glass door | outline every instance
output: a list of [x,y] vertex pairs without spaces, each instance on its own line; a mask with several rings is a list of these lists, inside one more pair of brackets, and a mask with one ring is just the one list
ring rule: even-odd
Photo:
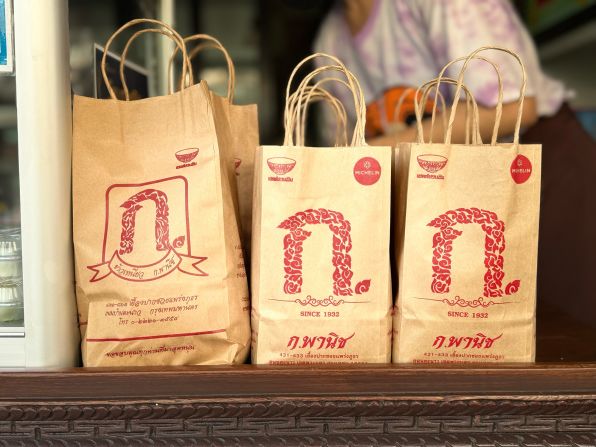
[[22,337],[24,333],[23,308],[23,287],[21,243],[18,142],[16,98],[16,80],[13,74],[14,66],[12,22],[12,6],[9,0],[0,0],[0,337]]

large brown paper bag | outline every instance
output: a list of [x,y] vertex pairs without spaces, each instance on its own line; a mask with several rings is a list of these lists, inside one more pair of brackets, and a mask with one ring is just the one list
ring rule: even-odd
[[[229,126],[224,113],[213,104],[206,84],[202,82],[170,95],[135,101],[118,101],[107,79],[104,60],[102,64],[103,76],[112,99],[100,100],[75,96],[73,132],[73,215],[77,298],[81,324],[83,361],[86,366],[197,364],[226,364],[243,362],[247,356],[250,338],[247,286],[228,175],[224,146],[230,144]],[[131,21],[115,32],[106,45],[106,53],[115,37],[127,28],[140,23],[153,23],[182,48],[184,55],[183,72],[187,73],[186,51],[181,37],[168,26],[155,20],[141,19]]]
[[[215,38],[206,34],[197,34],[183,38],[186,43],[197,41],[202,42],[189,52],[190,61],[201,51],[211,48],[218,50],[223,54],[226,60],[228,71],[228,90],[226,98],[213,94],[212,101],[221,103],[221,108],[228,114],[232,137],[230,169],[236,180],[239,220],[241,228],[241,235],[242,245],[247,259],[250,259],[250,251],[252,220],[252,202],[255,153],[259,143],[258,112],[256,104],[241,105],[233,104],[235,84],[235,69],[232,59],[223,45]],[[169,64],[170,68],[178,51],[177,47],[171,56]]]
[[[513,143],[496,144],[502,96],[500,91],[495,126],[490,146],[474,143],[467,145],[450,144],[451,132],[464,74],[469,61],[488,48],[482,48],[469,55],[461,71],[443,144],[423,143],[399,144],[396,193],[402,228],[398,228],[397,253],[399,285],[394,326],[393,362],[422,363],[464,363],[525,362],[534,360],[535,346],[535,314],[536,270],[541,154],[540,145],[519,145],[519,133],[525,86],[525,72],[522,65],[522,83],[516,128]],[[471,134],[477,140],[477,131]]]
[[[391,317],[391,290],[389,260],[389,238],[391,159],[391,147],[368,147],[364,141],[365,105],[362,93],[356,80],[340,61],[333,57],[317,54],[307,58],[298,65],[294,72],[314,57],[329,57],[337,65],[316,70],[305,78],[297,91],[306,88],[310,79],[325,70],[337,70],[344,74],[353,94],[358,118],[350,147],[319,148],[295,146],[293,140],[294,126],[302,119],[299,108],[294,119],[287,122],[284,145],[259,147],[255,165],[255,187],[253,228],[252,279],[253,363],[264,364],[358,363],[388,362],[390,358]],[[293,75],[289,81],[286,99],[286,117],[293,114],[288,99]]]

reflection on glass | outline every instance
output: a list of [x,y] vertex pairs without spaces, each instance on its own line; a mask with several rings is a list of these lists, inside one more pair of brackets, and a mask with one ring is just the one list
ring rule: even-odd
[[20,233],[20,228],[0,229],[0,324],[7,323],[17,324],[22,321],[23,317],[22,271]]
[[18,156],[17,145],[17,124],[15,98],[15,77],[0,77],[0,331],[5,332],[12,327],[23,327],[23,289],[21,243],[19,196]]

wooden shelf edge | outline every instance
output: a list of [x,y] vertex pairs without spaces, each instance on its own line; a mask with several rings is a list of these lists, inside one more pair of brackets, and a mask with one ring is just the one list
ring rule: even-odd
[[322,398],[371,396],[396,397],[427,396],[499,396],[531,395],[538,396],[559,395],[596,395],[596,363],[578,363],[574,364],[546,364],[506,365],[495,367],[417,367],[406,365],[326,366],[276,367],[247,365],[227,366],[146,367],[134,368],[79,368],[48,370],[7,370],[0,372],[0,401],[92,399],[96,400],[189,399],[215,399],[220,400],[245,398],[302,398],[317,397]]
[[287,368],[244,365],[231,367],[198,367],[35,370],[0,371],[0,445],[292,445],[465,446],[578,446],[596,445],[596,363],[540,364],[506,365],[481,369],[472,367],[416,367],[405,365],[388,365],[352,367],[324,366]]

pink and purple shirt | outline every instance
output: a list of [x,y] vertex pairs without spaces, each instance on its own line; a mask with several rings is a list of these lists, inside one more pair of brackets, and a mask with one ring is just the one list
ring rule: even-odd
[[[359,80],[369,107],[386,108],[388,92],[410,87],[416,87],[436,77],[443,66],[453,59],[463,56],[482,46],[497,46],[510,49],[519,55],[524,63],[527,75],[526,96],[535,97],[539,116],[552,116],[569,94],[562,83],[545,75],[541,69],[534,43],[508,0],[376,0],[364,27],[352,37],[339,1],[323,22],[315,42],[315,51],[331,54],[343,61]],[[497,105],[498,83],[494,69],[485,62],[472,61],[464,82],[480,104],[489,107]],[[513,57],[501,52],[489,51],[483,55],[498,64],[503,80],[503,103],[513,102],[518,100],[521,77],[520,67]],[[457,64],[447,70],[447,76],[457,78],[462,64]],[[348,105],[350,95],[344,90],[338,88],[333,91]],[[351,121],[355,120],[353,106],[347,108]],[[392,120],[392,113],[387,113],[388,119]]]

